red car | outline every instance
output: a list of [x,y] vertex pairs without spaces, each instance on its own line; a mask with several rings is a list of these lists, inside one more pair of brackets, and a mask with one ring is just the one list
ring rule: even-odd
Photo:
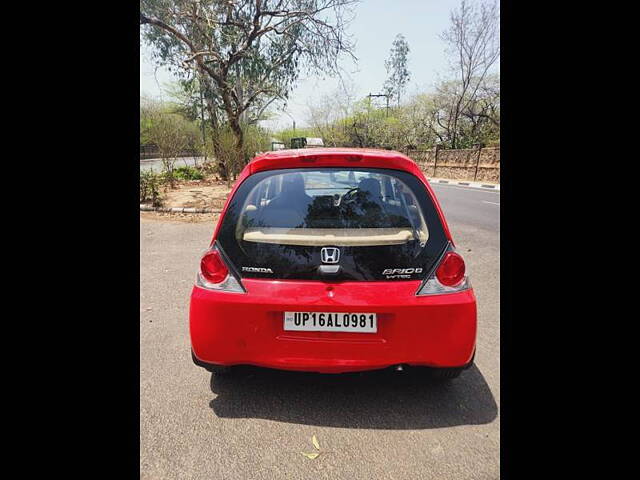
[[203,254],[190,302],[190,331],[193,362],[213,372],[229,372],[233,366],[244,364],[275,369],[332,373],[391,368],[427,367],[437,378],[455,378],[474,362],[476,339],[476,300],[437,199],[416,163],[398,152],[371,149],[323,148],[269,152],[258,156],[245,167],[227,201],[208,250]]

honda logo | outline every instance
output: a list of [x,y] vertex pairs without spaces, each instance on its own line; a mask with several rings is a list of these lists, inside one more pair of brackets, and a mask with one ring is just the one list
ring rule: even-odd
[[335,264],[339,262],[340,254],[340,250],[335,247],[325,247],[321,249],[321,261],[324,263]]

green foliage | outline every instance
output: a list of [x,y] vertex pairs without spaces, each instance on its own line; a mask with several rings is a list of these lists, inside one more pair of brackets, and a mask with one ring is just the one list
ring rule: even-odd
[[389,57],[385,62],[385,66],[388,77],[384,85],[384,89],[387,94],[396,99],[396,103],[400,105],[400,98],[406,86],[410,79],[410,73],[408,69],[408,54],[410,49],[408,43],[402,34],[398,34],[393,42]]
[[160,195],[160,187],[164,182],[164,175],[156,173],[151,170],[145,171],[141,170],[139,183],[140,193],[140,202],[144,202],[151,201],[153,207],[161,206]]
[[[290,148],[291,144],[291,139],[299,137],[321,137],[317,130],[310,128],[296,128],[295,132],[292,128],[291,128],[287,128],[279,131],[274,134],[274,138],[281,142],[285,143],[285,148]],[[269,144],[268,150],[272,149],[271,148],[271,144]]]
[[[478,88],[461,95],[463,89],[460,81],[449,81],[440,83],[437,87],[436,92],[432,97],[432,108],[431,112],[434,132],[436,132],[442,145],[448,148],[469,148],[478,143],[487,145],[499,143],[500,135],[500,84],[498,75],[487,75],[482,81],[471,79],[478,84]],[[456,105],[461,106],[456,114]]]
[[140,118],[141,128],[141,142],[156,144],[163,166],[163,172],[168,182],[173,186],[175,178],[174,173],[174,165],[177,158],[189,151],[197,153],[201,150],[201,136],[196,122],[189,120],[179,113],[176,113],[176,104],[161,102],[148,99],[141,99],[141,114]]
[[170,107],[170,113],[176,113],[195,125],[199,125],[201,116],[200,107],[199,83],[195,77],[188,79],[183,79],[173,82],[164,83],[164,92],[170,99],[169,105]]
[[[225,124],[216,131],[207,136],[206,152],[209,159],[213,157],[218,165],[223,165],[226,171],[229,172],[229,179],[239,173],[247,162],[261,152],[268,151],[271,149],[271,133],[265,129],[257,125],[249,125],[245,124],[241,125],[244,137],[242,152],[242,158],[239,160],[236,149],[236,138],[229,125]],[[214,146],[213,139],[215,138],[217,142],[217,150]],[[220,175],[219,168],[216,174]]]
[[147,97],[140,97],[140,145],[157,144],[163,154],[168,157],[179,155],[184,150],[199,150],[201,142],[198,122],[189,118],[183,105],[178,102],[165,102]]
[[[231,163],[246,162],[250,152],[258,148],[262,149],[262,134],[243,126],[254,125],[264,117],[267,108],[274,102],[286,100],[296,83],[301,72],[310,73],[315,72],[324,76],[340,73],[338,59],[343,54],[353,55],[354,44],[345,32],[356,0],[283,0],[276,2],[232,2],[224,0],[142,0],[140,4],[141,39],[153,48],[153,57],[156,64],[168,66],[169,70],[181,76],[183,83],[188,83],[194,70],[202,83],[202,93],[206,100],[210,122],[218,135],[213,141],[218,158],[227,154],[220,151],[221,145],[227,143],[226,125],[230,125],[235,139],[235,159]],[[188,108],[181,113],[194,120],[196,109],[192,98],[182,104]],[[258,140],[245,146],[244,141]],[[228,159],[219,159],[225,165]]]
[[410,98],[401,105],[387,109],[379,103],[365,99],[346,105],[335,101],[336,95],[323,98],[318,104],[311,107],[310,127],[296,129],[295,136],[290,128],[275,133],[275,137],[289,145],[292,136],[322,137],[326,146],[337,146],[391,149],[401,151],[411,148],[428,149],[438,144],[446,148],[452,148],[454,130],[456,138],[456,148],[469,148],[478,143],[488,146],[499,144],[500,136],[499,77],[489,75],[462,112],[455,126],[449,114],[456,99],[457,82],[442,82],[433,94],[421,94]]
[[248,160],[254,157],[259,152],[269,151],[271,148],[271,135],[269,131],[257,125],[250,124],[248,125],[242,125],[244,133],[244,143],[245,141],[244,150],[245,158]]
[[183,180],[201,180],[205,178],[201,170],[191,166],[182,166],[174,169],[173,173],[176,179]]

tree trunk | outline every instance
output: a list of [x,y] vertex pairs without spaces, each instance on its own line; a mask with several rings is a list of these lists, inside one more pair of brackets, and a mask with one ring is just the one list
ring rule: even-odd
[[233,108],[231,96],[228,89],[224,90],[222,92],[222,98],[229,125],[236,139],[235,150],[235,165],[232,165],[229,170],[233,170],[240,166],[244,166],[243,149],[244,151],[244,135],[239,120],[239,115]]
[[217,166],[217,170],[221,180],[225,181],[228,179],[229,173],[227,167],[224,162],[224,158],[220,144],[219,134],[220,128],[217,115],[216,108],[207,95],[206,100],[206,107],[210,117],[212,129],[212,142],[215,159]]
[[457,130],[458,122],[460,114],[460,108],[461,100],[459,99],[456,103],[456,105],[453,120],[453,126],[451,136],[451,148],[456,150],[457,146]]
[[217,171],[219,175],[221,180],[225,181],[228,179],[229,173],[226,165],[223,160],[224,156],[220,145],[219,134],[218,126],[212,122],[214,128],[214,132],[212,134],[212,144],[217,166]]
[[[235,165],[232,166],[232,173],[235,175],[240,168],[244,167],[245,161],[243,153],[244,148],[244,134],[237,117],[232,117],[229,122],[232,130],[236,138],[236,145],[235,143],[236,151],[236,158]],[[229,175],[229,180],[231,177]]]

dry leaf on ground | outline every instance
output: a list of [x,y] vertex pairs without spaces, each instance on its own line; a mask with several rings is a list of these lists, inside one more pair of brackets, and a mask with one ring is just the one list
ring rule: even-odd
[[303,455],[310,459],[314,459],[318,457],[321,454],[317,453],[309,453],[301,452]]

